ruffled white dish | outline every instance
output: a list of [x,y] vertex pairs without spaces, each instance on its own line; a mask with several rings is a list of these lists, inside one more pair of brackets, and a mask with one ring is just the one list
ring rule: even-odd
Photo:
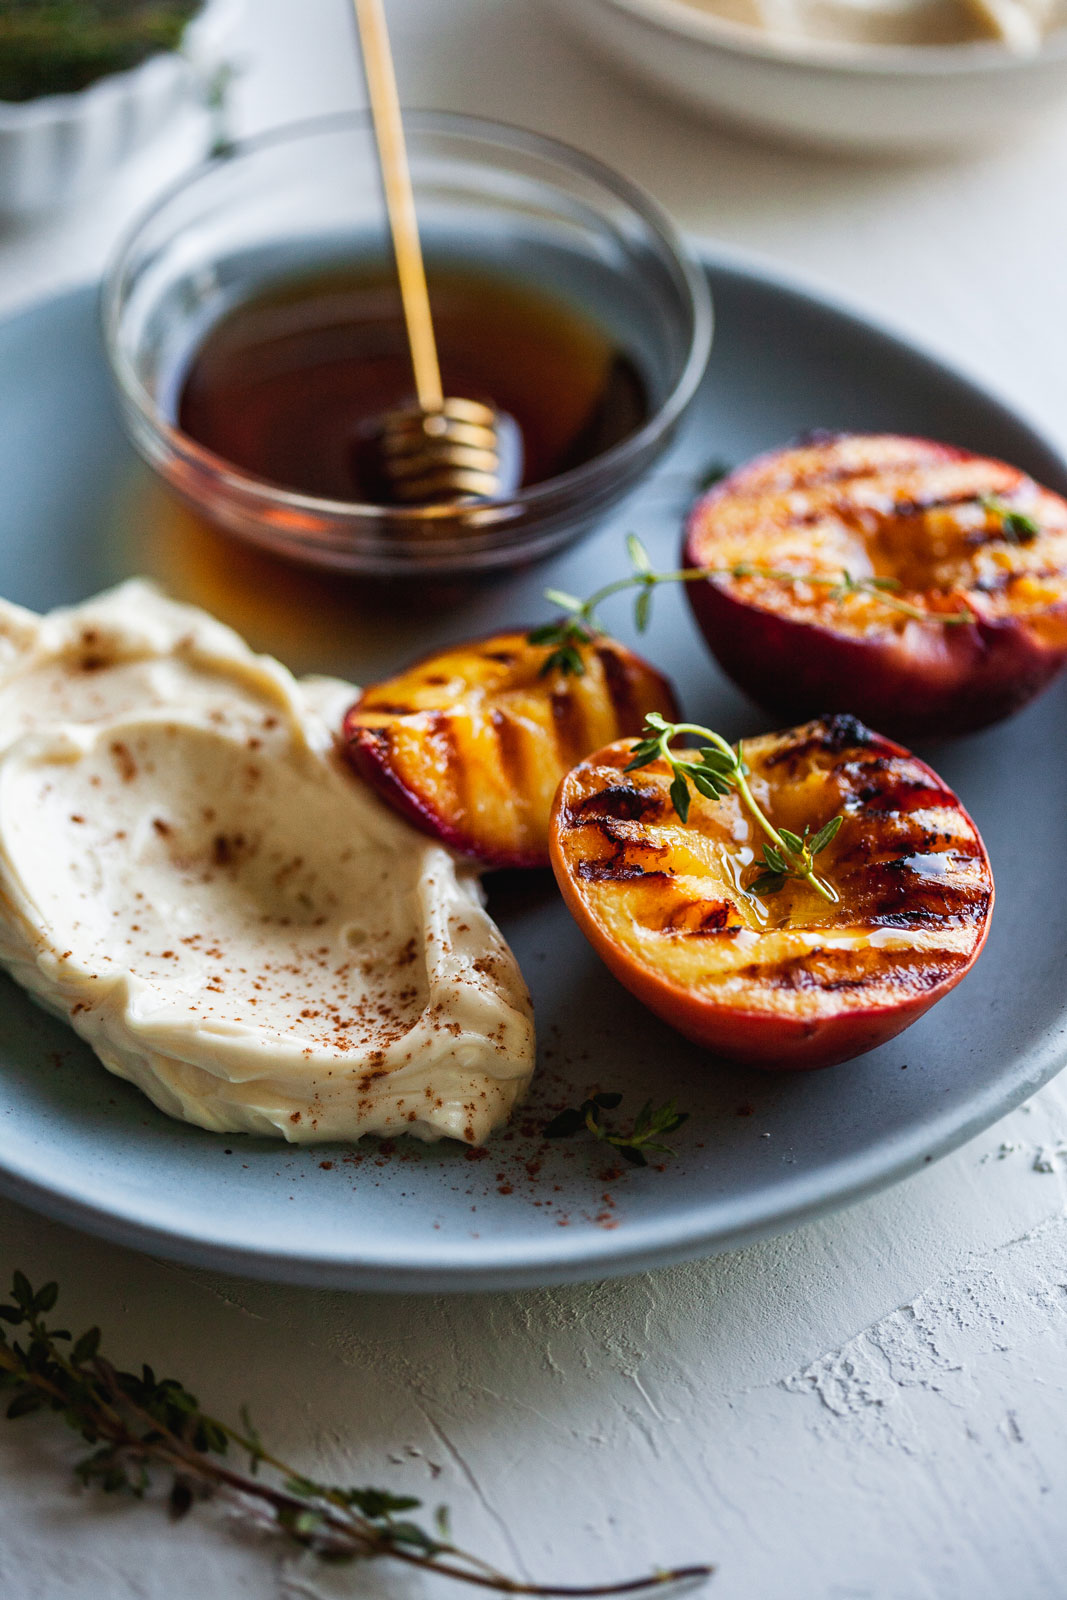
[[182,51],[157,54],[130,71],[110,74],[78,93],[43,96],[26,102],[0,102],[0,214],[21,215],[40,213],[83,200],[100,191],[128,158],[146,146],[176,113],[204,98],[205,91],[225,63],[227,46],[243,0],[209,0],[187,28]]

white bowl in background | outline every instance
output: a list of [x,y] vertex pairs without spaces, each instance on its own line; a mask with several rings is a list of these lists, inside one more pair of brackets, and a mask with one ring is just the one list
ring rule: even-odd
[[244,0],[209,0],[186,28],[181,52],[156,53],[136,68],[105,76],[79,92],[44,96],[21,102],[0,102],[0,215],[16,216],[44,212],[84,200],[101,191],[126,160],[149,143],[177,111],[204,99],[214,76],[225,66],[225,48]]
[[901,153],[937,146],[949,147],[990,139],[1012,123],[1027,120],[1067,100],[1067,28],[1059,28],[1036,50],[1026,53],[994,40],[914,45],[838,43],[832,40],[776,37],[681,0],[549,0],[555,12],[596,49],[668,95],[717,118],[764,135],[819,147]]

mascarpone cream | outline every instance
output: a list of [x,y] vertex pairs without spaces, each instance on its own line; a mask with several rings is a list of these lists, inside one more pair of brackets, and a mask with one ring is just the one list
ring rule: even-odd
[[754,28],[785,41],[809,40],[861,46],[915,46],[960,44],[986,38],[998,39],[1012,50],[1023,54],[1037,51],[1049,33],[1067,24],[1067,0],[687,0],[688,5]]
[[0,961],[38,1001],[70,1022],[112,1072],[135,1083],[165,1112],[209,1129],[276,1135],[299,1142],[401,1133],[479,1142],[504,1120],[530,1080],[534,1049],[531,1006],[517,963],[483,907],[476,873],[398,818],[352,775],[335,752],[333,732],[356,690],[333,679],[298,680],[205,613],[171,602],[145,583],[131,582],[91,601],[41,617],[0,602]]

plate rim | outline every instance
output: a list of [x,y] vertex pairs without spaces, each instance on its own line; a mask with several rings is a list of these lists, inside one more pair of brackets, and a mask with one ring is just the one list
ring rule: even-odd
[[[961,1146],[1022,1103],[1067,1065],[1067,1010],[1059,1027],[1050,1029],[1015,1074],[996,1081],[975,1098],[884,1139],[875,1147],[818,1167],[746,1202],[746,1220],[732,1224],[721,1217],[721,1196],[658,1219],[629,1218],[625,1228],[593,1237],[555,1231],[550,1251],[541,1235],[522,1242],[438,1241],[432,1258],[390,1245],[389,1259],[320,1247],[274,1249],[266,1245],[223,1240],[203,1229],[149,1222],[38,1178],[0,1150],[0,1194],[52,1219],[129,1248],[199,1267],[254,1279],[318,1288],[397,1293],[464,1293],[529,1288],[618,1277],[740,1248],[852,1205],[916,1173]],[[1067,451],[1033,415],[962,363],[835,291],[743,250],[689,234],[687,244],[704,270],[724,272],[805,302],[932,365],[972,392],[983,406],[1024,430],[1057,467],[1067,486]],[[0,321],[5,326],[95,287],[92,279],[15,306]]]

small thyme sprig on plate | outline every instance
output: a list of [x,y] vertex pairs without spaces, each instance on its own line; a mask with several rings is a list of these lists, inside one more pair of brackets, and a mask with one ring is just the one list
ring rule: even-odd
[[[302,1475],[269,1451],[242,1407],[240,1430],[202,1412],[196,1397],[175,1379],[159,1379],[148,1365],[138,1374],[117,1369],[100,1353],[101,1331],[94,1326],[75,1340],[68,1330],[49,1327],[45,1319],[56,1303],[59,1287],[52,1281],[35,1292],[23,1273],[14,1273],[11,1303],[0,1305],[0,1384],[11,1396],[5,1413],[11,1420],[50,1408],[92,1448],[73,1469],[84,1484],[143,1497],[157,1468],[169,1477],[169,1508],[175,1519],[184,1516],[198,1499],[223,1494],[253,1522],[329,1563],[385,1558],[510,1595],[590,1597],[640,1593],[673,1582],[703,1579],[714,1569],[704,1565],[654,1573],[621,1583],[582,1587],[531,1584],[510,1577],[452,1543],[446,1507],[437,1509],[431,1531],[409,1516],[422,1508],[418,1499],[375,1488],[337,1486]],[[245,1470],[234,1464],[234,1455],[247,1459]],[[24,1330],[20,1338],[9,1337],[8,1330]]]
[[668,1155],[674,1155],[674,1150],[662,1141],[680,1128],[688,1119],[689,1113],[678,1111],[674,1099],[655,1109],[648,1100],[637,1115],[629,1132],[616,1131],[601,1121],[601,1112],[616,1110],[623,1098],[622,1094],[614,1092],[601,1092],[583,1101],[580,1107],[565,1109],[544,1127],[543,1134],[548,1138],[569,1137],[584,1129],[599,1141],[611,1146],[632,1165],[643,1167],[648,1165],[647,1154],[652,1151]]
[[[829,821],[810,840],[808,828],[802,838],[787,829],[776,829],[758,804],[747,781],[749,773],[740,742],[734,747],[712,730],[700,725],[669,722],[657,712],[647,714],[642,738],[633,748],[633,757],[624,770],[629,773],[663,759],[672,773],[670,799],[683,824],[688,820],[691,799],[689,786],[710,800],[734,791],[766,836],[761,872],[745,891],[759,896],[780,891],[789,878],[803,879],[825,899],[834,904],[839,898],[832,886],[814,872],[814,860],[833,841],[844,819],[840,814]],[[672,742],[686,734],[706,742],[697,750],[678,755],[671,750]]]
[[712,459],[699,473],[696,482],[696,487],[700,492],[705,493],[729,476],[733,469],[730,464],[720,459]]
[[831,599],[838,600],[857,593],[875,597],[886,607],[919,622],[953,627],[975,622],[974,613],[965,607],[954,613],[929,612],[897,596],[901,584],[892,577],[855,577],[845,568],[835,575],[804,573],[743,562],[724,567],[693,567],[660,572],[654,570],[642,541],[632,532],[625,541],[632,569],[629,574],[604,586],[585,599],[557,589],[546,589],[543,596],[564,614],[555,621],[535,627],[526,637],[534,645],[551,644],[554,648],[541,667],[541,676],[557,671],[578,676],[585,672],[580,647],[606,631],[598,615],[598,608],[613,595],[635,588],[634,621],[638,633],[645,631],[650,621],[653,590],[663,584],[698,582],[717,577],[739,579],[757,577],[783,582],[827,588]]
[[1000,531],[1007,542],[1019,545],[1031,544],[1041,533],[1041,527],[1034,517],[994,495],[979,496],[978,502],[984,511],[996,517]]

